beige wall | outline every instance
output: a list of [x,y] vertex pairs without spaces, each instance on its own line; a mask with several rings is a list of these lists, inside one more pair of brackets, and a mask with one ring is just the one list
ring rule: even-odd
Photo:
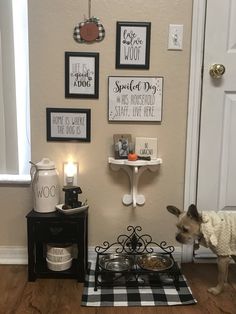
[[[62,184],[62,164],[71,156],[80,164],[79,183],[83,191],[83,196],[87,197],[90,205],[89,214],[89,245],[101,244],[105,240],[113,241],[118,234],[124,231],[129,224],[142,226],[144,232],[150,233],[156,241],[167,240],[170,244],[174,242],[174,229],[173,220],[166,211],[166,205],[171,204],[183,206],[185,151],[187,110],[192,2],[188,0],[92,0],[92,15],[98,16],[106,29],[106,37],[101,43],[79,44],[74,41],[72,36],[74,25],[88,15],[88,0],[29,0],[30,71],[31,99],[32,159],[35,163],[46,156],[54,160],[61,175]],[[108,75],[156,75],[164,77],[163,104],[163,123],[107,123],[107,79]],[[124,206],[121,201],[122,196],[130,189],[127,175],[123,171],[114,172],[110,169],[107,160],[112,154],[113,133],[130,133],[134,136],[157,137],[159,154],[164,160],[158,172],[145,172],[140,179],[139,189],[146,197],[146,205],[134,208]],[[115,70],[115,47],[116,21],[151,21],[151,50],[149,70]],[[100,96],[97,100],[64,99],[64,51],[100,52]],[[91,143],[59,143],[46,141],[46,107],[79,108],[91,108]],[[1,212],[0,245],[26,245],[26,226],[25,215],[32,205],[30,188],[24,187],[0,188]],[[168,24],[184,24],[183,51],[167,51]]]

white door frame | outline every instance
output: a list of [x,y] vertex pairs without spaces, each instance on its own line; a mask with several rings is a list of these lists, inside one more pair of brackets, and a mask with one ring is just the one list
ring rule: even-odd
[[[206,4],[206,0],[193,0],[192,32],[191,49],[190,79],[189,89],[188,110],[187,133],[186,153],[185,176],[184,206],[184,210],[187,210],[188,206],[193,203],[196,204],[197,194],[197,180],[198,158],[199,139],[200,119],[201,100],[202,78],[201,71],[202,73],[202,67],[204,47],[205,20]],[[193,246],[189,245],[183,245],[182,252],[182,262],[191,262],[193,258]]]

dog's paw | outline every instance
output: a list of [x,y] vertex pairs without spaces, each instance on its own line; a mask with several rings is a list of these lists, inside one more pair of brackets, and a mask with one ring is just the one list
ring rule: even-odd
[[217,287],[212,287],[208,289],[208,292],[212,293],[213,295],[217,295],[221,293],[223,289],[223,288],[216,286]]

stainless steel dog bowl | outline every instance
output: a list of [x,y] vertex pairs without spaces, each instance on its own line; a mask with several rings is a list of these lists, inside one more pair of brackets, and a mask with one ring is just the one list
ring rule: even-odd
[[156,271],[163,271],[169,269],[173,266],[174,262],[170,257],[163,254],[155,253],[149,253],[145,254],[142,254],[142,255],[138,257],[137,262],[138,266],[145,270]]
[[117,272],[126,271],[131,269],[133,265],[133,258],[130,256],[126,254],[118,253],[114,254],[107,254],[103,256],[99,259],[99,265],[104,269],[110,271]]

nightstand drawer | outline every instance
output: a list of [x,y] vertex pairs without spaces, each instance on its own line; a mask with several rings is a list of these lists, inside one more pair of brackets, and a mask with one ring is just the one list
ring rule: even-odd
[[73,241],[77,241],[78,239],[78,224],[73,222],[57,222],[45,223],[37,222],[35,225],[35,238],[38,240],[44,240],[57,241],[57,242],[62,240],[65,241],[67,240],[71,242]]

